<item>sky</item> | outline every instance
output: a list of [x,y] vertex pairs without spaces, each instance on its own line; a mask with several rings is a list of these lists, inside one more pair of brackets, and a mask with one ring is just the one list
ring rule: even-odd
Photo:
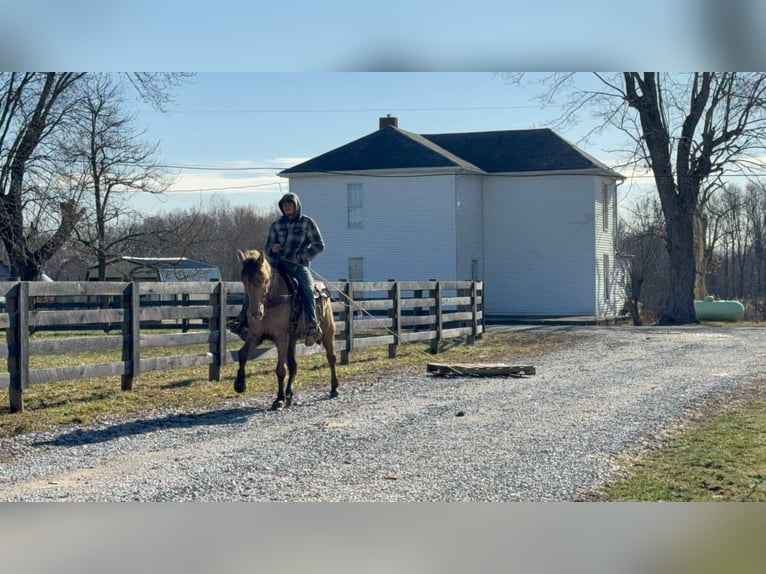
[[[176,103],[166,114],[140,109],[139,118],[148,140],[160,142],[162,164],[184,166],[165,202],[139,201],[143,209],[159,210],[193,206],[216,196],[230,202],[272,206],[288,182],[273,178],[276,172],[375,131],[379,115],[397,115],[400,128],[418,133],[518,129],[550,126],[560,109],[542,110],[533,99],[537,92],[508,85],[496,76],[496,71],[647,69],[674,71],[764,68],[766,52],[762,30],[766,25],[766,1],[748,0],[646,0],[639,3],[616,0],[547,0],[476,0],[460,3],[441,0],[327,1],[191,0],[125,0],[116,3],[97,0],[28,0],[24,2],[0,1],[0,67],[8,70],[159,71],[200,71],[192,82],[176,90]],[[557,132],[607,164],[616,165],[614,133],[580,141],[593,122],[583,114],[580,124]],[[638,180],[629,180],[620,190],[630,197],[639,189]]]
[[762,30],[766,8],[761,0],[644,0],[639,3],[622,0],[545,0],[474,0],[468,3],[445,0],[342,0],[265,2],[261,0],[123,0],[114,3],[97,0],[0,0],[0,57],[20,62],[27,68],[70,68],[73,61],[88,70],[163,69],[242,71],[263,71],[456,70],[665,68],[686,71],[702,67],[688,64],[702,61],[717,69],[732,68],[735,61],[745,64],[741,69],[761,69],[764,55]]
[[[281,194],[289,190],[287,179],[275,175],[281,170],[377,131],[380,116],[397,116],[400,128],[417,133],[465,132],[549,127],[563,114],[561,104],[543,108],[537,99],[543,88],[532,82],[543,74],[530,74],[525,85],[519,86],[494,72],[376,72],[316,73],[286,72],[226,73],[199,73],[175,91],[175,102],[164,113],[138,105],[138,122],[147,140],[160,143],[158,162],[171,167],[176,181],[162,198],[145,194],[131,203],[142,210],[161,211],[198,206],[222,200],[231,205],[250,205],[269,210],[275,206]],[[615,153],[625,136],[615,130],[584,139],[594,124],[585,113],[580,124],[556,130],[558,134],[612,167],[625,157]]]

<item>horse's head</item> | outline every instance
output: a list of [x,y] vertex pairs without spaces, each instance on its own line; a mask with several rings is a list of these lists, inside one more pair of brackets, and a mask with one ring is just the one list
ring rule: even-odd
[[266,297],[269,291],[271,279],[271,266],[264,254],[258,250],[238,251],[237,255],[242,265],[241,274],[241,280],[245,288],[249,303],[248,310],[248,320],[250,324],[263,319]]

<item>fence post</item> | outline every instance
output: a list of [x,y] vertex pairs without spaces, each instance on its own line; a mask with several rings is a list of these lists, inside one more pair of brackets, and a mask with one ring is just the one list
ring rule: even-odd
[[392,320],[392,325],[391,329],[394,338],[393,343],[388,346],[388,358],[396,358],[401,336],[401,303],[400,301],[401,295],[399,283],[394,279],[389,279],[392,283],[388,296],[392,301],[392,308],[388,314]]
[[343,291],[344,297],[346,331],[345,332],[345,350],[341,351],[341,356],[340,361],[341,365],[345,365],[349,364],[350,358],[350,354],[353,349],[354,335],[354,317],[352,281],[346,281]]
[[[187,308],[190,304],[190,293],[182,293],[182,306]],[[188,332],[189,328],[189,319],[185,317],[182,321],[182,332],[184,333]]]
[[478,339],[483,339],[483,334],[486,330],[485,322],[484,301],[484,282],[480,280],[477,284],[477,293],[480,293],[481,305],[477,305],[477,313],[480,309],[482,313],[482,317],[480,322],[481,326],[481,331],[478,335]]
[[471,323],[471,334],[468,340],[468,345],[474,345],[478,337],[478,320],[477,313],[478,315],[477,302],[477,281],[471,281],[470,293]]
[[[210,297],[210,303],[213,308],[213,314],[209,322],[210,339],[209,346],[209,351],[212,355],[213,359],[209,367],[208,381],[220,381],[221,371],[221,366],[227,362],[226,343],[227,303],[228,295],[224,282],[219,280],[214,291]],[[214,337],[217,330],[218,338]]]
[[433,354],[438,354],[440,344],[442,340],[443,323],[442,308],[441,283],[438,280],[432,279],[430,280],[436,282],[435,287],[431,292],[435,300],[435,304],[433,308],[433,312],[436,320],[435,325],[435,336],[431,339],[430,352]]
[[122,359],[126,367],[126,371],[121,380],[121,391],[132,391],[134,379],[140,374],[140,294],[138,284],[134,282],[130,282],[124,291],[122,297],[123,320],[122,327],[123,342]]
[[24,411],[23,391],[29,387],[29,299],[28,282],[20,282],[6,295],[6,308],[10,319],[10,323],[7,333],[7,341],[9,349],[8,364],[8,369],[10,377],[9,395],[10,407],[10,412],[20,412]]

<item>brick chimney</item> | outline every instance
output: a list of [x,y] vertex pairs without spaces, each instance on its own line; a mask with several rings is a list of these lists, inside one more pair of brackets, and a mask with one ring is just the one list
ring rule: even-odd
[[393,117],[389,114],[385,117],[379,117],[379,129],[383,129],[384,127],[389,126],[398,127],[398,117]]

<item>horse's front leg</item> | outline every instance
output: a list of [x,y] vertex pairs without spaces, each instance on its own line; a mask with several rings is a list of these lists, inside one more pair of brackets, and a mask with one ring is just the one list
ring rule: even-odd
[[238,393],[243,393],[246,389],[246,366],[249,354],[260,344],[261,338],[248,334],[243,345],[238,354],[238,369],[234,385],[234,390]]
[[246,366],[251,346],[251,337],[248,336],[238,354],[238,369],[234,385],[235,392],[242,393],[246,391]]

